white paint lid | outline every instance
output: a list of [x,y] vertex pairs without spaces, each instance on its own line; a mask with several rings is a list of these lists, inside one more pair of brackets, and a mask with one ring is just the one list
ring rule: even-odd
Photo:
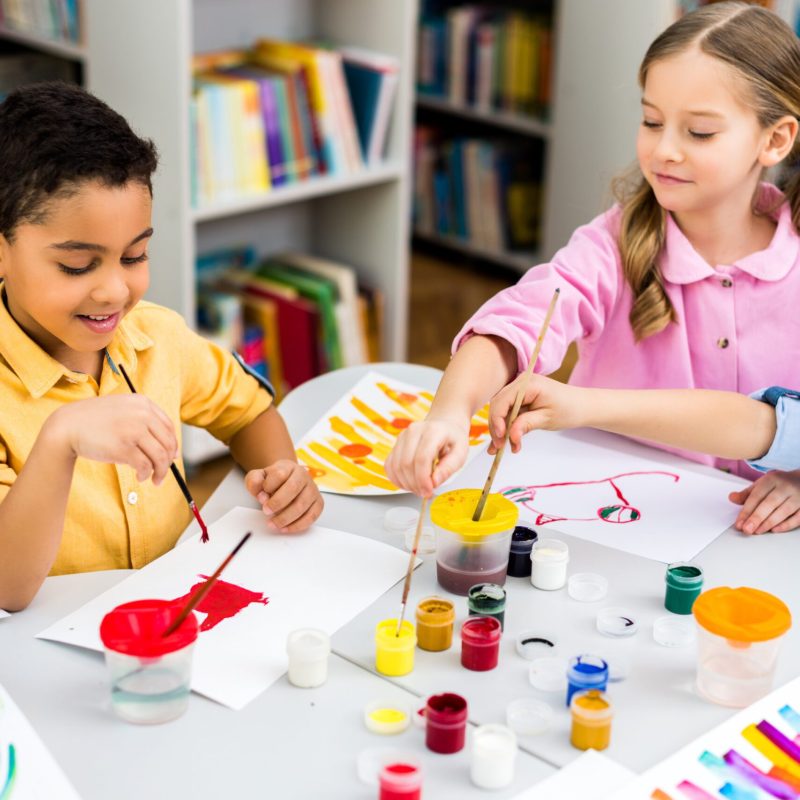
[[550,728],[554,715],[554,709],[546,703],[533,698],[524,697],[511,701],[506,708],[506,721],[509,728],[519,736],[533,736],[541,734]]
[[674,616],[663,616],[656,619],[653,624],[653,638],[659,644],[666,647],[677,647],[684,646],[694,643],[696,636],[696,626],[693,618]]
[[383,521],[383,527],[387,532],[396,533],[404,533],[410,528],[415,529],[419,516],[419,510],[405,506],[396,506],[388,509],[385,513]]
[[567,681],[566,673],[567,665],[565,658],[555,657],[542,657],[532,661],[529,672],[529,680],[532,686],[542,691],[551,692],[562,692],[566,691]]
[[601,600],[606,596],[608,588],[608,581],[604,576],[593,573],[573,573],[568,580],[568,593],[571,598],[581,602],[595,602]]
[[630,610],[622,607],[608,607],[598,611],[596,623],[597,630],[604,635],[614,637],[626,637],[634,635],[638,630],[639,625],[637,620]]

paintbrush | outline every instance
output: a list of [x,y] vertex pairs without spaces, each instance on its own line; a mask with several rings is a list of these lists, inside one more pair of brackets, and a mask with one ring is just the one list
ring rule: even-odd
[[507,419],[503,443],[497,451],[484,487],[472,518],[476,522],[480,520],[497,471],[508,441],[510,429],[518,414],[535,365],[557,301],[561,290],[556,287],[537,339],[536,345],[523,377],[518,386],[514,404]]
[[[209,538],[208,529],[200,514],[195,502],[183,477],[174,462],[170,464],[170,469],[193,514],[200,526],[201,530],[201,542],[208,542]],[[137,392],[122,364],[117,364],[118,367],[132,393],[136,394]]]
[[192,611],[206,595],[216,582],[220,575],[229,563],[242,547],[252,534],[252,532],[248,532],[225,559],[211,576],[207,580],[191,597],[175,619],[162,634],[162,637],[166,637],[175,632]]
[[427,497],[423,497],[418,521],[404,584],[401,605],[401,612],[398,619],[398,624],[395,636],[399,637],[405,614],[407,601],[410,589],[411,581],[413,572],[426,510],[428,499]]

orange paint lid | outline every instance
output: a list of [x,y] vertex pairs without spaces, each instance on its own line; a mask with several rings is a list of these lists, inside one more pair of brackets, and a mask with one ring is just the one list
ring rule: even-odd
[[718,587],[702,593],[695,601],[692,611],[699,625],[709,632],[730,640],[744,642],[759,642],[774,639],[785,633],[791,626],[791,613],[785,603],[770,593],[747,587],[732,588],[728,587]]

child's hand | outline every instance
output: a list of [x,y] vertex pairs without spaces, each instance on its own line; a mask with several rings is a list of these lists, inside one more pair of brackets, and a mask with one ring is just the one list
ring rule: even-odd
[[[420,496],[429,497],[435,488],[442,484],[464,464],[468,453],[469,419],[462,425],[450,419],[429,419],[411,424],[400,436],[385,463],[386,475],[397,486],[411,491]],[[438,457],[438,462],[432,471],[432,465]]]
[[[512,452],[517,453],[521,448],[523,436],[534,429],[557,430],[579,426],[583,424],[580,419],[580,389],[537,374],[532,373],[517,417],[511,427],[509,436]],[[506,421],[514,405],[519,385],[525,378],[521,375],[494,396],[490,402],[489,424],[492,441],[487,452],[494,455],[503,444],[506,431]]]
[[734,524],[736,528],[747,534],[760,534],[770,532],[785,532],[800,526],[800,471],[772,471],[759,478],[751,485],[740,491],[731,492],[728,499],[743,506]]
[[52,414],[47,423],[56,433],[75,456],[106,463],[127,464],[136,471],[137,480],[141,482],[150,477],[155,485],[160,485],[169,470],[170,464],[178,457],[178,444],[173,423],[167,414],[148,397],[138,394],[122,394],[92,398],[64,405]]
[[249,471],[245,477],[245,485],[250,494],[258,500],[269,519],[270,526],[283,533],[294,533],[306,530],[315,522],[322,512],[324,503],[318,489],[305,467],[290,459],[284,459],[275,462],[268,467]]

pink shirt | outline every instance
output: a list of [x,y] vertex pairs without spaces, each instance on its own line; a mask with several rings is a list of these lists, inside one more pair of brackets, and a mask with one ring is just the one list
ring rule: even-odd
[[[517,350],[519,371],[525,370],[553,291],[559,286],[561,294],[541,350],[537,371],[547,375],[559,367],[571,342],[576,340],[580,356],[569,382],[576,385],[615,388],[708,388],[749,394],[765,386],[800,387],[800,237],[792,224],[790,207],[784,202],[774,214],[777,226],[769,247],[729,265],[710,266],[695,250],[669,214],[667,218],[666,245],[659,261],[664,284],[679,321],[637,344],[628,320],[633,295],[623,276],[617,240],[620,212],[618,205],[577,230],[566,246],[556,253],[551,262],[531,268],[517,284],[496,294],[473,315],[455,338],[454,351],[472,334],[492,334],[508,340]],[[674,450],[693,460],[729,469],[752,479],[759,475],[743,463]],[[783,197],[773,185],[761,184],[758,207],[769,207]]]

